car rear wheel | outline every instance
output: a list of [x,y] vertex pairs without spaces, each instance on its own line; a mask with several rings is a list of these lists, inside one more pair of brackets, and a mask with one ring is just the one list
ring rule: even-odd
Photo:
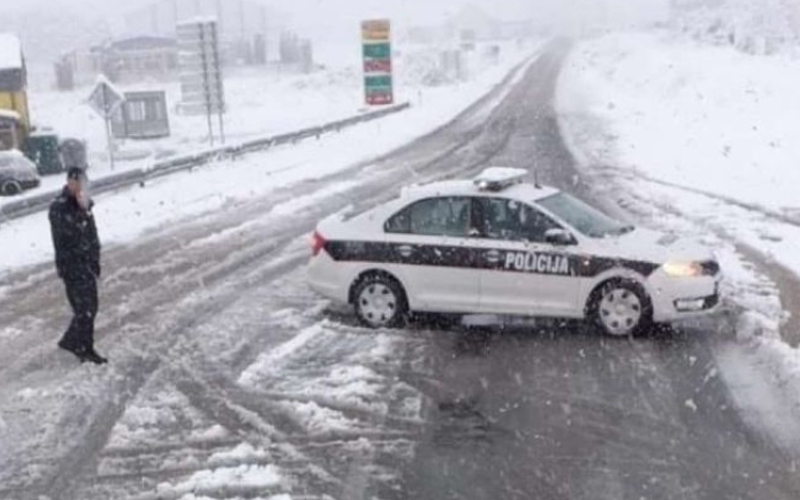
[[604,333],[610,336],[621,337],[636,335],[645,330],[652,320],[652,307],[649,298],[644,290],[638,283],[631,281],[613,281],[604,285],[593,295],[589,309],[590,313],[590,320]]
[[402,326],[406,318],[407,308],[405,294],[400,284],[389,276],[382,274],[371,274],[362,279],[356,286],[353,294],[356,314],[361,323],[371,328],[390,328]]
[[11,179],[10,181],[5,181],[0,187],[0,191],[3,195],[10,196],[18,194],[22,192],[22,187],[20,183]]

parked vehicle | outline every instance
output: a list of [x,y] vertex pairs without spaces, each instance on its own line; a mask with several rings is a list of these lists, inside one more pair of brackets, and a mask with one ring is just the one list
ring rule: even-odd
[[9,196],[19,194],[25,190],[35,188],[40,185],[40,179],[38,174],[36,165],[19,151],[13,150],[9,151],[0,151],[0,195]]

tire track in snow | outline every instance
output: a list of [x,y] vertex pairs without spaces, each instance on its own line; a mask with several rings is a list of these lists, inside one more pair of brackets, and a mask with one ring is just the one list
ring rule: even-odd
[[[107,404],[94,414],[102,416],[89,427],[96,439],[85,442],[73,449],[52,478],[28,491],[34,496],[41,492],[55,494],[68,498],[70,494],[69,483],[92,469],[106,437],[119,417],[119,411],[126,402],[132,399],[148,379],[139,380],[124,374],[123,378],[132,380],[131,387],[127,388],[123,397]],[[138,312],[112,318],[116,323],[129,322],[147,314],[161,315],[159,305],[171,303],[166,297],[187,295],[198,282],[210,291],[212,287],[220,288],[216,282],[249,265],[256,265],[261,259],[277,250],[272,244],[267,246],[261,245],[227,258],[227,264],[206,266],[205,277],[198,279],[195,264],[176,259],[177,268],[162,267],[156,275],[170,270],[171,286],[162,294],[150,298],[149,306],[141,303],[135,305]],[[424,176],[423,181],[441,177],[451,171],[459,171],[463,166],[459,158],[452,158],[457,151],[465,150],[461,156],[470,156],[475,154],[468,146],[478,138],[483,138],[484,129],[461,134],[462,141],[444,154],[441,147],[433,147],[441,138],[435,139],[426,149],[437,154],[432,161],[414,172],[419,176]],[[208,302],[192,305],[186,316],[189,320],[177,321],[176,326],[168,330],[186,331],[190,327],[199,323],[224,308],[223,303],[217,302],[218,308],[208,309]],[[503,147],[504,140],[496,141],[493,133],[486,137],[490,146],[477,153],[480,158],[470,164],[475,167],[482,165],[497,151]],[[20,375],[38,369],[39,365],[28,359],[14,365],[12,370],[6,370],[0,376],[6,380],[18,379]],[[149,369],[151,373],[158,373],[149,366],[142,365],[133,360],[122,371],[126,373],[137,372],[142,373],[142,368]],[[35,297],[27,297],[31,303],[54,303],[60,294],[56,291],[49,290],[42,301],[37,301]],[[445,160],[450,162],[449,168],[437,170],[428,174],[422,174],[427,170],[442,166],[436,162]],[[135,266],[146,269],[152,257],[143,255]],[[174,242],[163,240],[168,245],[158,244],[155,249],[157,254],[164,251],[158,247],[169,248]],[[297,267],[301,259],[288,262],[287,268]],[[159,346],[150,344],[147,349],[164,349],[164,345]],[[99,325],[102,332],[110,327],[109,323]],[[199,238],[203,233],[198,226],[194,231]],[[177,256],[182,248],[178,246],[173,253]],[[157,276],[150,276],[150,282],[157,282]],[[476,107],[469,113],[484,112]],[[124,287],[119,284],[120,290],[116,293],[125,292]],[[263,208],[263,205],[251,205],[251,208]],[[384,175],[383,182],[392,180]],[[115,340],[114,335],[103,340]],[[219,224],[225,226],[229,219]],[[214,301],[220,301],[220,297],[216,297]],[[503,90],[499,87],[495,92]],[[28,312],[33,313],[32,307]],[[112,385],[111,392],[115,392]]]

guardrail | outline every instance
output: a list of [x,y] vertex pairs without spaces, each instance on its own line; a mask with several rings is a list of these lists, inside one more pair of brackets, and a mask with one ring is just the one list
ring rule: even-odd
[[[99,194],[139,184],[143,184],[152,179],[195,168],[219,160],[236,158],[244,155],[267,150],[274,147],[320,137],[355,125],[372,121],[403,111],[411,107],[410,102],[399,105],[332,122],[319,126],[306,128],[298,131],[244,142],[235,145],[218,147],[156,163],[148,168],[131,170],[92,180],[92,194]],[[61,190],[59,189],[6,204],[0,207],[0,224],[46,209]]]

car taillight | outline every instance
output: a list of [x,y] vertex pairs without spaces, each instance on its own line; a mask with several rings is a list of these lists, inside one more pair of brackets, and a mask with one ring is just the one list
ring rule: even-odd
[[318,232],[314,232],[312,239],[312,255],[316,257],[324,248],[326,244],[326,239]]

